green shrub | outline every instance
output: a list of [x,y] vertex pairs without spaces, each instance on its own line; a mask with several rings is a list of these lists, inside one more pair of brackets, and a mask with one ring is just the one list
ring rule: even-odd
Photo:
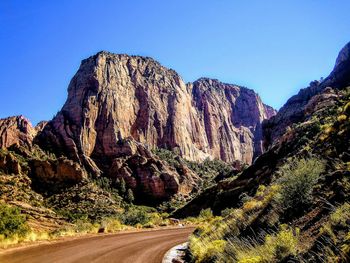
[[276,196],[276,200],[280,205],[283,210],[295,215],[302,211],[309,206],[313,198],[312,193],[321,173],[325,170],[325,166],[323,162],[315,158],[311,158],[309,159],[293,159],[281,168],[280,167],[279,173],[281,177],[278,181],[281,185],[280,194]]
[[222,254],[225,248],[226,242],[225,240],[213,240],[203,239],[192,236],[190,239],[190,250],[192,254],[192,256],[195,262],[214,262],[215,259],[221,254]]
[[86,221],[88,218],[88,214],[77,212],[73,212],[66,210],[62,209],[58,209],[57,211],[56,209],[57,214],[58,214],[66,218],[69,222],[74,223],[80,221]]
[[142,208],[136,207],[130,207],[122,214],[121,219],[122,223],[126,225],[129,225],[134,226],[138,224],[144,225],[149,222],[151,218],[149,212]]
[[200,215],[199,213],[199,218],[203,219],[204,220],[208,220],[214,217],[213,214],[212,210],[209,208],[201,210]]
[[106,218],[102,220],[101,226],[105,228],[105,232],[110,233],[111,233],[122,230],[126,227],[119,221],[121,220],[114,218]]
[[235,210],[234,208],[227,208],[221,211],[221,215],[222,217],[226,217],[233,213]]
[[112,192],[112,183],[111,179],[110,179],[106,177],[100,177],[96,178],[94,182],[95,182],[96,185],[100,187],[100,188],[110,192],[111,190]]
[[128,188],[126,196],[126,201],[129,203],[133,203],[134,199],[135,199],[134,196],[133,192],[130,188],[129,190]]
[[350,219],[350,204],[348,203],[344,203],[344,204],[337,208],[330,216],[330,222],[332,227],[347,227]]
[[19,209],[20,208],[10,206],[5,204],[0,204],[0,235],[4,235],[5,238],[9,238],[15,235],[22,236],[24,236],[29,230],[29,229],[26,222],[26,216],[22,214],[21,213]]
[[85,220],[77,220],[75,223],[74,227],[74,231],[77,233],[97,233],[98,227],[98,225],[96,224],[92,224],[92,223]]

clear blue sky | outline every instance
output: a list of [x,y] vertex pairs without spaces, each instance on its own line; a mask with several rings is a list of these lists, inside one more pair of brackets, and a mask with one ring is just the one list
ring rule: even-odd
[[61,108],[66,98],[68,83],[78,68],[81,60],[101,50],[107,50],[112,52],[151,56],[166,66],[174,69],[183,77],[186,82],[193,81],[202,76],[216,78],[224,82],[240,84],[256,90],[267,104],[279,109],[290,96],[309,84],[312,80],[327,76],[333,67],[338,52],[350,39],[350,21],[349,16],[350,0],[293,0],[287,1],[245,0],[182,0],[170,1],[160,0],[104,1],[56,0],[58,1],[0,0],[0,117],[22,114],[28,117],[34,124],[41,120],[48,120]]

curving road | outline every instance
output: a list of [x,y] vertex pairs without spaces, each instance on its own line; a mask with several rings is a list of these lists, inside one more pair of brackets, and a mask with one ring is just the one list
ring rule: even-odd
[[57,242],[35,246],[11,249],[0,253],[0,263],[7,263],[72,263],[81,262],[88,263],[93,262],[106,263],[110,262],[123,263],[161,263],[165,253],[172,247],[178,244],[185,242],[190,234],[195,229],[191,228],[176,228],[174,229],[167,229],[116,234],[112,235],[104,235],[85,238],[80,238],[71,240],[64,242]]

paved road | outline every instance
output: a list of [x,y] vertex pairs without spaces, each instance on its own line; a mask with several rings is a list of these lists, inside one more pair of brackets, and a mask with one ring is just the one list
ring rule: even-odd
[[64,242],[57,242],[24,248],[11,249],[0,253],[0,263],[6,263],[71,263],[82,262],[86,263],[93,262],[106,263],[110,262],[123,263],[160,263],[165,253],[172,247],[178,244],[185,242],[194,228],[177,228],[175,229],[166,229],[150,231],[144,231],[128,233],[123,233],[112,235],[106,235],[75,239]]

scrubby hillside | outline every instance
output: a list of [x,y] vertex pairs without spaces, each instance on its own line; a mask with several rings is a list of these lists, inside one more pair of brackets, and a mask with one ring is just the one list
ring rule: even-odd
[[[190,214],[194,215],[204,208],[211,208],[217,214],[222,214],[224,218],[216,218],[199,228],[191,238],[189,254],[191,261],[200,262],[345,262],[349,260],[350,215],[349,211],[350,172],[349,168],[350,160],[349,148],[350,128],[350,78],[349,53],[343,51],[349,49],[349,43],[340,53],[334,71],[322,82],[316,82],[289,101],[277,115],[265,124],[268,150],[257,159],[254,163],[235,178],[223,180],[200,195],[184,207],[174,213],[179,216]],[[278,127],[277,119],[281,121],[281,127]],[[298,100],[298,108],[293,108]]]

